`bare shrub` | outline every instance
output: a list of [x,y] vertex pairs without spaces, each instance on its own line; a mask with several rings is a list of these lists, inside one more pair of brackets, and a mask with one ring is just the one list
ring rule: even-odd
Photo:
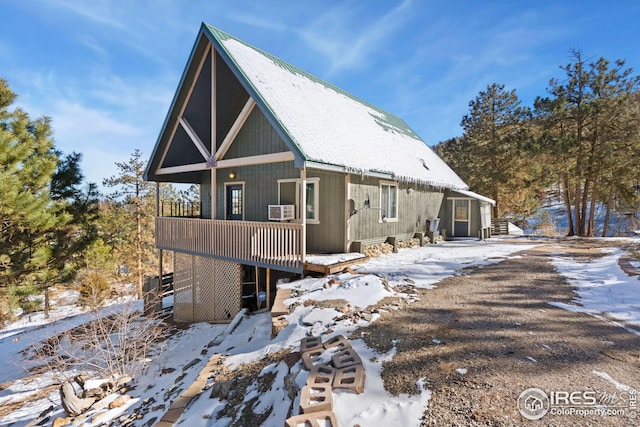
[[55,335],[29,349],[28,358],[46,367],[60,382],[69,381],[78,374],[87,375],[91,377],[108,379],[126,377],[134,377],[142,371],[151,356],[159,354],[162,349],[161,341],[165,334],[165,324],[157,318],[141,316],[141,303],[134,301],[124,301],[124,302],[87,313],[88,321],[74,328]]

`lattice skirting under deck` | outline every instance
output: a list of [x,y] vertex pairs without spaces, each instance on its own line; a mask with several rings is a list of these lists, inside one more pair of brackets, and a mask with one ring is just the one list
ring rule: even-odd
[[175,321],[194,322],[204,321],[224,323],[229,322],[241,308],[241,265],[226,261],[174,252],[174,317]]

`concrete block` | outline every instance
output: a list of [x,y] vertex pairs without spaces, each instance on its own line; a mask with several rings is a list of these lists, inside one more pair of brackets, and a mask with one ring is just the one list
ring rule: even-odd
[[313,350],[307,351],[302,354],[302,359],[303,365],[306,370],[310,370],[317,362],[324,351],[324,347],[320,347]]
[[334,413],[330,411],[323,411],[307,414],[303,414],[288,418],[285,422],[285,427],[337,427],[338,423]]
[[351,348],[351,344],[343,335],[338,335],[331,338],[324,342],[323,347],[326,349],[335,349],[339,351],[349,348]]
[[359,356],[353,348],[349,348],[342,351],[332,356],[332,360],[333,366],[337,369],[341,369],[350,366],[354,365],[363,364]]
[[351,252],[353,252],[364,253],[364,249],[365,245],[360,241],[353,241],[351,245]]
[[319,336],[313,336],[311,337],[306,337],[301,340],[300,345],[300,352],[303,353],[310,351],[317,350],[323,348],[322,338]]
[[364,390],[365,374],[364,367],[360,364],[338,369],[335,372],[332,387],[335,389],[346,389],[354,392],[358,394],[362,393]]
[[325,384],[332,385],[334,380],[334,376],[336,371],[333,367],[328,364],[319,364],[312,367],[307,378],[306,384],[311,386],[321,384]]
[[393,236],[388,236],[385,242],[393,246],[393,253],[398,253],[398,240],[397,238]]
[[300,412],[304,414],[326,411],[332,411],[333,399],[333,394],[331,384],[326,384],[324,385],[306,385],[302,388],[300,396]]

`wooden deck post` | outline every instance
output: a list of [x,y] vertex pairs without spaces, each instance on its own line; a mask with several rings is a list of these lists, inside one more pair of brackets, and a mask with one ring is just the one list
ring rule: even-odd
[[260,291],[259,282],[260,274],[259,267],[257,266],[255,266],[255,282],[256,290],[255,294],[256,302],[256,307],[257,309],[261,308],[259,307],[260,303],[258,299],[258,295]]
[[270,274],[271,270],[270,268],[266,268],[266,294],[267,292],[266,307],[268,309],[270,309]]
[[[163,250],[159,249],[158,281],[158,285],[157,294],[159,299],[160,297],[159,306],[160,310],[162,310],[162,303],[161,299],[162,289],[163,264]],[[160,183],[156,181],[156,217],[160,216],[160,208],[161,203],[160,196]]]

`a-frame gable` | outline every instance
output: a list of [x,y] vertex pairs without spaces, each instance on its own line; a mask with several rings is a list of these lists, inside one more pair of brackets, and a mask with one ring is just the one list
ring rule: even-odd
[[[204,24],[194,47],[145,173],[145,178],[153,181],[197,182],[203,170],[235,164],[225,156],[249,117],[259,110],[259,117],[271,125],[270,134],[276,133],[278,149],[262,148],[245,148],[234,151],[233,157],[238,158],[238,152],[274,154],[265,156],[256,155],[244,160],[245,164],[289,160],[296,160],[296,156],[290,150],[285,130],[277,127],[278,123],[270,114],[268,107],[253,90],[249,83],[212,34]],[[257,138],[250,143],[257,144],[261,139]],[[264,129],[265,123],[260,123],[258,127]],[[297,164],[302,162],[299,155]]]
[[[166,117],[159,136],[148,163],[145,173],[145,179],[155,181],[184,182],[196,182],[206,164],[207,156],[210,151],[211,136],[207,137],[206,133],[211,131],[205,129],[211,126],[211,120],[203,117],[206,113],[211,118],[211,108],[204,107],[205,113],[197,112],[197,105],[202,106],[206,95],[200,93],[208,88],[208,98],[211,99],[211,79],[213,63],[211,53],[211,43],[202,34],[197,38]],[[184,165],[193,165],[185,169]],[[203,140],[208,142],[208,148]]]

